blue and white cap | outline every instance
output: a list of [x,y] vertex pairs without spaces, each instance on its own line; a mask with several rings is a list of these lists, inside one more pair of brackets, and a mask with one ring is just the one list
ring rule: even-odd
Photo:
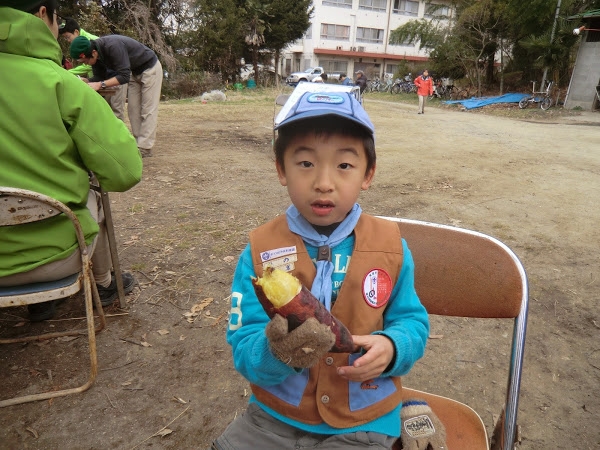
[[351,120],[364,128],[370,135],[374,137],[374,127],[368,115],[360,103],[358,102],[353,94],[346,92],[323,92],[317,93],[305,92],[287,114],[283,120],[275,127],[275,130],[279,129],[290,124],[304,119],[332,115]]

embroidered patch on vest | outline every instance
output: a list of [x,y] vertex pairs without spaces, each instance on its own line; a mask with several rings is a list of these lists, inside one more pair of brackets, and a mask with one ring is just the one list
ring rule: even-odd
[[413,438],[416,439],[422,437],[429,436],[435,434],[435,428],[429,416],[425,415],[421,415],[404,421],[404,431]]
[[384,269],[372,269],[365,277],[363,281],[363,296],[368,305],[372,307],[377,308],[384,306],[389,301],[392,290],[392,281],[390,276]]
[[360,387],[362,390],[377,389],[378,389],[379,385],[375,384],[373,379],[371,379],[363,382],[362,382]]
[[288,255],[295,254],[297,253],[296,246],[292,246],[290,247],[286,247],[275,249],[265,251],[260,254],[261,260],[263,262],[282,257]]

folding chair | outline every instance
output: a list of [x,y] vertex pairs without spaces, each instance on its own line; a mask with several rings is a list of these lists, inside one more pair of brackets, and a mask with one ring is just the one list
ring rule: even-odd
[[[79,387],[16,397],[0,401],[0,407],[47,399],[86,391],[93,383],[97,375],[97,359],[95,333],[101,331],[105,326],[105,318],[91,268],[91,263],[80,222],[72,210],[62,203],[45,195],[28,190],[5,187],[0,187],[0,226],[15,226],[43,220],[61,214],[67,216],[73,225],[81,257],[81,272],[60,280],[10,287],[0,287],[0,307],[23,306],[67,297],[83,289],[85,302],[87,329],[48,333],[0,340],[0,344],[34,341],[72,335],[87,334],[90,359],[90,374],[87,382]],[[97,328],[94,324],[94,314],[92,302],[94,302],[100,319]]]
[[[429,314],[475,318],[494,318],[513,319],[512,347],[508,370],[508,380],[505,405],[492,437],[492,449],[513,450],[517,433],[517,414],[528,311],[528,286],[525,270],[517,257],[506,245],[494,238],[480,233],[454,227],[412,220],[384,217],[398,223],[402,235],[407,241],[415,262],[415,284],[417,293]],[[447,449],[452,450],[487,450],[491,447],[485,425],[479,415],[467,405],[448,398],[403,387],[403,398],[422,398],[428,403],[444,425],[447,433]],[[394,448],[400,449],[399,440]]]

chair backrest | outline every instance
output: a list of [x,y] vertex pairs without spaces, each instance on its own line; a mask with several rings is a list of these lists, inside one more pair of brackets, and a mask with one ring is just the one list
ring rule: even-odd
[[23,195],[23,192],[8,192],[5,187],[0,190],[0,226],[20,225],[45,219],[59,214],[62,212],[57,205],[51,204],[38,196],[41,194],[32,193],[32,195]]
[[[89,266],[89,258],[81,225],[77,217],[70,208],[57,200],[37,192],[16,188],[0,186],[0,227],[7,226],[17,226],[44,220],[63,213],[70,220],[79,244],[83,267]],[[46,282],[30,283],[24,285],[0,287],[0,307],[24,305],[48,301],[68,296],[79,291],[82,284],[81,277],[87,274],[77,273],[72,276]]]
[[289,94],[279,94],[276,98],[275,103],[276,105],[281,106],[285,105],[290,96]]
[[527,320],[528,304],[528,285],[525,270],[517,257],[505,244],[494,238],[481,233],[449,226],[399,218],[383,217],[398,222],[403,238],[407,241],[415,263],[415,287],[421,301],[430,314],[482,318],[514,318],[512,347],[508,377],[502,449],[512,449],[516,431],[516,422]]
[[16,188],[0,186],[0,226],[19,225],[38,221],[46,219],[62,213],[66,215],[74,224],[78,238],[81,237],[83,242],[85,242],[80,224],[78,219],[71,209],[59,201],[45,195],[32,191]]

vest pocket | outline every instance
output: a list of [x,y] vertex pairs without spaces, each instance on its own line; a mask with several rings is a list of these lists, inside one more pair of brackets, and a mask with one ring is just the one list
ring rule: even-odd
[[304,369],[301,373],[289,376],[284,382],[273,386],[261,386],[261,388],[295,407],[299,406],[309,379],[309,369]]
[[[379,377],[374,379],[360,382],[349,381],[349,407],[351,411],[356,411],[373,405],[383,400],[397,391],[397,389],[392,379],[388,377]],[[349,354],[349,365],[352,365],[355,360],[362,356],[361,353]]]

